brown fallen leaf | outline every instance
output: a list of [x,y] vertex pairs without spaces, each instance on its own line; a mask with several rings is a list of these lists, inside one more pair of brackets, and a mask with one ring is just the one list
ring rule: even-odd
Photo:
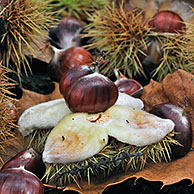
[[29,108],[37,104],[45,102],[56,99],[62,98],[62,97],[59,90],[59,83],[55,82],[55,89],[52,93],[47,95],[41,94],[31,91],[24,89],[24,88],[22,89],[23,93],[22,98],[16,102],[17,111],[19,116],[28,108]]
[[25,50],[25,54],[28,56],[32,56],[30,57],[40,60],[44,62],[49,63],[51,59],[53,56],[53,52],[50,46],[50,44],[48,40],[49,39],[48,37],[48,33],[49,32],[45,31],[45,34],[40,37],[38,41],[39,41],[39,44],[37,45],[33,43],[30,43],[30,45],[34,51],[33,53],[32,53],[27,50]]
[[7,152],[3,153],[5,152],[0,152],[0,159],[1,157],[0,164],[0,170],[1,168],[5,162],[12,158],[14,156],[19,152],[23,150],[24,150],[24,139],[22,135],[16,130],[14,130],[15,134],[15,138],[13,139],[12,137],[11,141],[13,141],[13,144],[11,146],[7,146],[5,151]]
[[186,112],[192,124],[193,131],[194,129],[194,97],[193,99],[194,93],[194,75],[191,74],[183,70],[177,70],[172,74],[167,75],[165,79],[160,83],[156,82],[152,80],[150,82],[144,89],[144,91],[141,98],[144,102],[145,110],[148,111],[155,105],[161,103],[173,103],[183,107],[184,98],[186,99],[187,109],[186,107]]

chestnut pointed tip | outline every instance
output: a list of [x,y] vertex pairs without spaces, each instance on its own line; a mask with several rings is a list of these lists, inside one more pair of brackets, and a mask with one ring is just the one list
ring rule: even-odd
[[131,96],[135,97],[136,98],[140,98],[142,96],[143,92],[143,87],[140,87],[138,90],[131,94]]

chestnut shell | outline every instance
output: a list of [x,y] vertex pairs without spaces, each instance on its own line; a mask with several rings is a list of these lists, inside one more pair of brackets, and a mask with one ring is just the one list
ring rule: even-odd
[[[89,67],[85,65],[80,65],[82,66],[76,66],[76,67],[71,69],[67,72],[64,73],[60,81],[59,88],[61,93],[63,97],[65,96],[69,96],[70,94],[70,90],[71,92],[70,88],[72,88],[73,83],[77,80],[84,76],[94,73],[94,69],[91,67],[90,69]],[[65,91],[66,93],[63,92]]]
[[73,68],[68,72],[63,77],[60,82],[60,91],[66,102],[68,106],[72,112],[79,112],[96,113],[105,111],[107,109],[115,103],[118,97],[118,90],[115,84],[108,78],[103,75],[96,72],[95,73],[95,68],[87,66],[88,65],[81,65],[83,66],[78,66]]
[[42,156],[32,148],[30,148],[25,150],[24,150],[15,155],[15,156],[6,162],[1,169],[2,170],[10,168],[18,168],[21,164],[21,160],[23,160],[24,166],[25,169],[33,173],[40,178],[42,178],[43,174],[45,173],[46,167],[42,160]]
[[10,169],[5,169],[1,171],[0,172],[0,193],[3,194],[43,194],[44,192],[44,187],[40,180],[32,173],[28,171],[21,168],[8,168]]
[[157,13],[153,16],[148,25],[155,31],[158,32],[162,32],[175,33],[179,32],[180,33],[184,33],[186,29],[186,26],[182,18],[176,13],[172,11],[168,10],[164,10]]
[[17,108],[16,107],[12,102],[8,101],[7,102],[8,107],[5,108],[8,109],[10,114],[11,120],[14,124],[17,124],[18,120]]
[[133,79],[122,78],[120,79],[116,81],[115,80],[115,84],[117,87],[119,92],[122,92],[132,96],[135,97],[139,98],[142,95],[143,91],[143,86],[137,81]]
[[[53,57],[49,63],[47,69],[48,69],[48,73],[52,80],[59,82],[63,75],[65,73],[75,66],[83,65],[87,65],[92,64],[93,60],[91,53],[82,47],[76,46],[77,47],[72,47],[66,50],[57,52]],[[55,56],[56,55],[58,56]]]
[[175,136],[173,138],[179,142],[183,146],[176,145],[171,145],[172,155],[176,157],[180,157],[184,156],[189,152],[192,145],[192,127],[190,122],[188,118],[183,114],[184,115],[179,114],[184,110],[179,106],[174,104],[162,103],[164,104],[159,104],[154,106],[150,111],[150,113],[154,114],[162,118],[169,119],[171,119],[175,124],[175,129],[174,127],[175,132]]

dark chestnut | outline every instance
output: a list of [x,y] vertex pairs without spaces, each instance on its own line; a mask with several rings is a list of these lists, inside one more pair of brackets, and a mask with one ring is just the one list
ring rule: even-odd
[[154,106],[150,111],[150,113],[154,114],[162,118],[169,119],[171,119],[175,124],[175,134],[174,139],[179,141],[178,142],[183,146],[175,145],[171,146],[172,154],[172,155],[176,157],[180,157],[184,156],[189,152],[192,145],[192,127],[190,122],[185,112],[185,109],[177,105],[173,104],[163,103],[165,104],[159,104]]
[[143,90],[143,86],[137,81],[134,79],[127,78],[123,75],[120,72],[120,76],[118,72],[118,71],[115,70],[115,74],[117,78],[118,79],[114,82],[117,87],[119,92],[125,93],[134,97],[135,97],[139,98],[142,94]]
[[186,29],[186,26],[182,18],[176,13],[172,11],[168,10],[164,10],[159,12],[154,15],[148,24],[154,31],[159,32],[175,33],[179,32],[180,33],[184,33]]
[[46,169],[46,168],[42,160],[42,156],[32,148],[28,148],[30,149],[26,149],[20,152],[12,158],[6,162],[3,166],[1,170],[7,169],[10,168],[15,168],[20,166],[22,160],[23,160],[23,164],[25,169],[33,173],[40,178],[42,178],[43,175]]
[[118,97],[118,90],[115,84],[108,78],[97,71],[96,67],[92,66],[83,65],[74,67],[65,74],[62,78],[60,82],[60,91],[66,102],[68,106],[72,112],[83,112],[92,113],[103,112],[115,103]]
[[26,170],[21,166],[18,168],[10,168],[0,171],[0,193],[3,194],[43,194],[44,192],[44,187],[40,180],[39,180],[37,176],[30,172]]
[[48,65],[48,73],[52,80],[59,82],[63,74],[73,67],[75,66],[82,65],[87,65],[92,64],[93,60],[91,53],[82,47],[75,46],[77,47],[72,47],[66,50],[59,50],[55,48],[53,49],[55,50],[53,58],[51,60]]
[[81,40],[80,33],[83,29],[86,24],[73,18],[63,18],[58,24],[55,28],[50,29],[49,33],[50,41],[51,45],[59,49],[67,49],[76,46],[81,46]]

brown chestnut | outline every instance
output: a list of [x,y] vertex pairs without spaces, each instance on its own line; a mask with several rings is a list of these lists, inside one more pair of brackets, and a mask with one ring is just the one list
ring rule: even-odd
[[0,171],[0,193],[3,194],[43,194],[44,192],[44,187],[43,185],[36,175],[35,175],[29,171],[25,170],[23,166],[18,167],[20,168],[10,168]]
[[11,101],[6,101],[7,106],[6,109],[8,112],[10,116],[10,118],[12,123],[17,124],[18,120],[17,108],[16,107]]
[[184,156],[189,152],[192,145],[192,127],[190,122],[185,112],[185,109],[175,104],[162,103],[164,104],[159,104],[154,106],[150,111],[150,113],[154,114],[162,118],[169,119],[170,119],[174,122],[175,126],[175,134],[174,139],[179,141],[178,142],[182,145],[181,146],[177,145],[171,145],[172,155],[176,157],[180,157]]
[[54,48],[54,55],[48,65],[48,73],[52,80],[59,82],[63,74],[73,67],[75,66],[82,65],[87,65],[92,64],[93,60],[91,53],[82,47],[81,47],[75,46],[77,47],[72,47],[66,50],[61,50]]
[[26,149],[20,152],[12,158],[5,163],[1,169],[2,170],[10,168],[15,168],[20,166],[22,160],[23,160],[23,164],[25,169],[33,173],[40,178],[42,178],[43,175],[46,169],[46,168],[42,160],[42,156],[32,148],[28,148],[30,149]]
[[137,81],[134,79],[127,78],[122,74],[120,72],[120,76],[117,70],[114,71],[117,78],[118,79],[114,82],[117,87],[119,92],[125,93],[134,97],[135,97],[139,98],[142,94],[143,90],[143,86]]
[[152,31],[159,32],[175,33],[179,32],[180,33],[184,33],[186,29],[186,26],[182,18],[176,13],[172,11],[168,10],[163,10],[165,11],[161,11],[155,14],[149,22],[148,25],[154,30]]
[[97,71],[96,67],[92,66],[82,65],[74,67],[65,74],[62,78],[60,82],[60,91],[66,102],[68,106],[72,112],[81,112],[94,113],[103,112],[115,103],[118,97],[118,90],[115,84],[108,78]]

